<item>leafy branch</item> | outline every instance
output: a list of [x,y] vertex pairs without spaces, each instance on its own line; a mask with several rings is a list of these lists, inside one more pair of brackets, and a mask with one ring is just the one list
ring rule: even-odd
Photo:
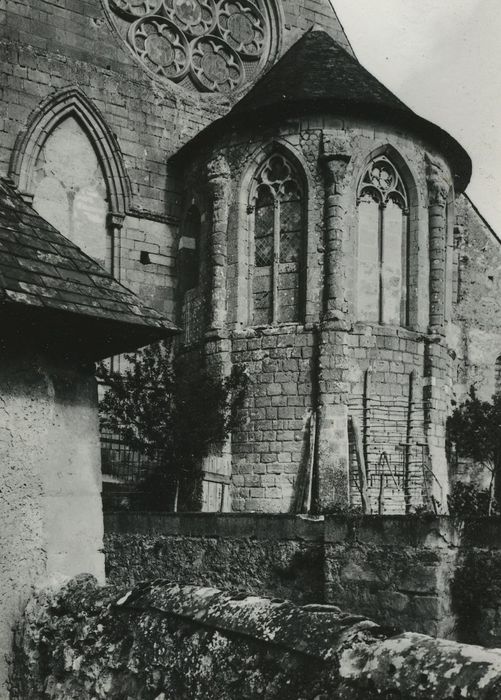
[[102,363],[98,369],[98,375],[107,388],[99,407],[102,428],[119,435],[127,446],[157,460],[157,477],[165,483],[196,482],[200,477],[200,463],[208,455],[212,446],[222,444],[238,425],[248,384],[247,371],[240,365],[234,366],[229,376],[223,379],[215,377],[205,368],[185,368],[174,364],[171,349],[166,344],[160,343],[148,347],[135,355],[124,356],[127,364],[122,372],[113,372]]

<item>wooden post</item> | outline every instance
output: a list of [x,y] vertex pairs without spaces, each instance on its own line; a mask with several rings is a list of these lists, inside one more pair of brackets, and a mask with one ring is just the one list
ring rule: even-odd
[[368,491],[367,478],[367,468],[364,453],[362,436],[358,422],[352,415],[351,420],[356,452],[358,470],[362,507],[363,514],[372,514],[372,510]]
[[380,476],[380,484],[378,500],[378,514],[383,516],[384,512],[384,475],[383,472]]

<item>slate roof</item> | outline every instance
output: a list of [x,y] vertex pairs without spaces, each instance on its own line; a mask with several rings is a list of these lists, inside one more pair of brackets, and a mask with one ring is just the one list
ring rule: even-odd
[[312,29],[301,37],[268,72],[264,74],[226,116],[206,128],[178,153],[196,148],[200,141],[224,132],[232,125],[247,124],[257,127],[270,119],[275,120],[302,112],[311,112],[321,107],[339,116],[347,115],[384,121],[410,130],[430,139],[451,161],[456,177],[456,185],[459,191],[465,188],[471,176],[471,160],[466,152],[455,139],[437,126],[417,115],[368,71],[327,33],[320,29]]
[[[39,215],[6,180],[0,178],[0,313],[10,310],[37,312],[38,316],[56,315],[67,323],[70,318],[82,322],[93,337],[87,339],[96,343],[98,334],[105,336],[105,344],[115,345],[113,336],[120,335],[124,351],[167,337],[178,329],[159,313],[145,305],[129,290],[114,279],[110,274]],[[69,323],[69,327],[75,327],[74,323]]]
[[361,65],[355,57],[350,54],[323,30],[314,29],[305,33],[235,106],[231,113],[235,115],[299,102],[315,103],[326,100],[347,103],[360,103],[368,105],[380,105],[391,111],[400,110],[412,113],[408,107]]

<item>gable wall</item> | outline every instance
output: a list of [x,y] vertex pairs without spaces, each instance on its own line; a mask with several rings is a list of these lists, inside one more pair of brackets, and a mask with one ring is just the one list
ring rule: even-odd
[[501,354],[501,243],[469,199],[463,196],[456,201],[456,247],[453,258],[453,275],[451,281],[454,306],[453,324],[450,330],[449,344],[457,356],[457,367],[456,400],[461,401],[473,384],[482,399],[489,400],[494,392],[495,361]]

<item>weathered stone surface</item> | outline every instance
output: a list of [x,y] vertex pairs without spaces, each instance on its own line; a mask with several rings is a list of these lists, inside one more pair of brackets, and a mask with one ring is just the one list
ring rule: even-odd
[[290,603],[244,595],[236,597],[211,588],[180,587],[160,581],[146,583],[129,590],[98,587],[93,577],[82,575],[58,591],[43,591],[29,603],[18,631],[11,691],[12,700],[61,699],[121,699],[232,700],[236,698],[303,699],[375,700],[380,697],[395,700],[453,700],[457,698],[495,700],[501,691],[501,651],[465,646],[414,634],[402,634],[326,605],[299,608]]
[[197,585],[215,586],[230,590],[245,590],[251,593],[287,598],[299,603],[322,602],[324,597],[323,560],[323,523],[319,521],[279,516],[210,516],[159,516],[123,513],[119,515],[106,514],[105,552],[108,582],[118,585],[132,585],[144,579],[165,578]]
[[83,567],[104,582],[104,558],[101,552],[103,528],[101,516],[98,429],[95,382],[92,367],[77,367],[63,360],[53,361],[43,355],[27,348],[15,353],[3,349],[0,353],[0,680],[0,698],[5,699],[6,661],[11,651],[12,628],[32,593],[33,587],[64,576],[75,576]]
[[449,518],[328,516],[318,519],[278,515],[209,514],[190,515],[118,513],[105,516],[105,551],[108,580],[115,585],[133,586],[143,579],[164,578],[183,583],[215,587],[289,599],[298,604],[326,602],[371,618],[380,624],[397,625],[408,630],[493,647],[501,645],[501,520],[471,521],[460,527]]

